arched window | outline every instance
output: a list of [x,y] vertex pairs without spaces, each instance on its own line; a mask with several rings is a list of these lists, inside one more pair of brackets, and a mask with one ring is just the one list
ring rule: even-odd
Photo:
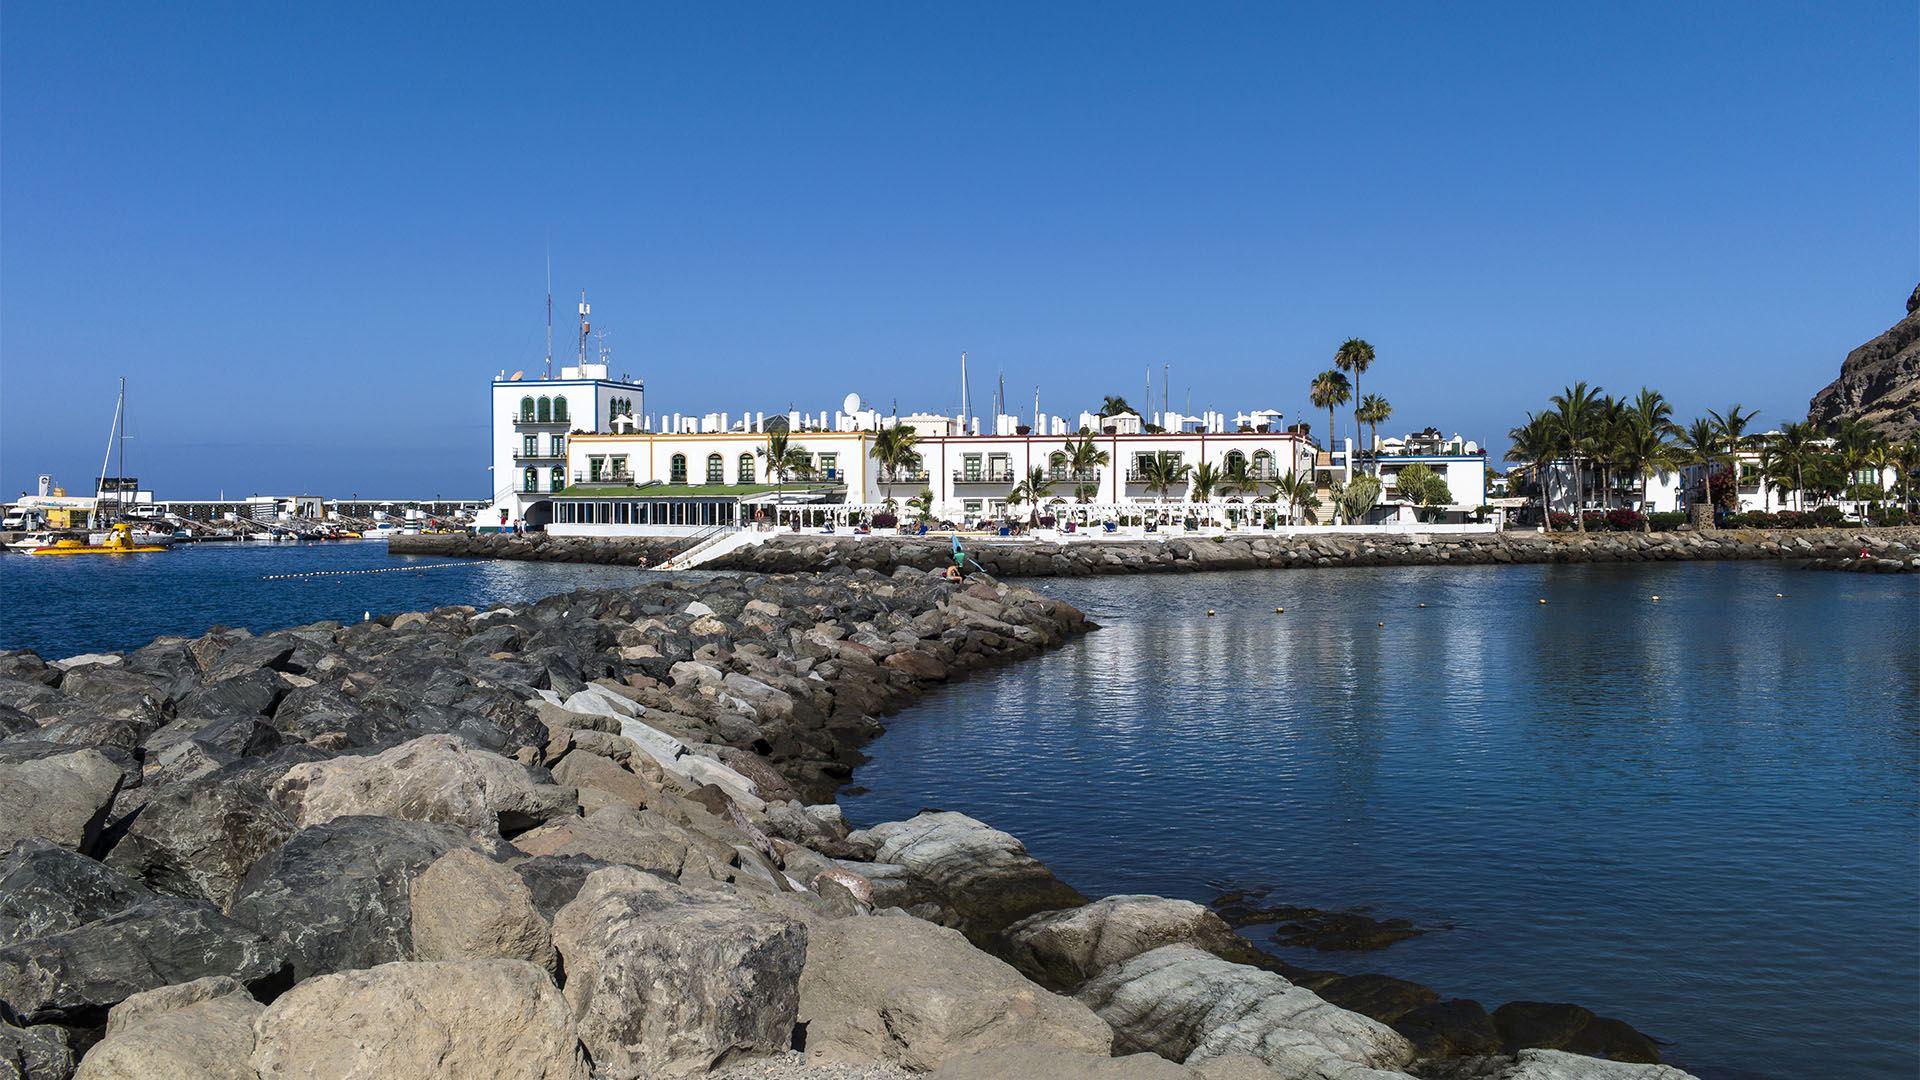
[[563,397],[556,397],[553,402],[553,421],[558,422],[566,422],[568,418],[567,400]]
[[687,481],[687,457],[683,454],[674,454],[670,460],[670,483],[677,485],[685,485]]
[[1246,457],[1239,450],[1231,450],[1224,457],[1224,471],[1229,474],[1245,471],[1247,463]]
[[1271,454],[1265,450],[1259,450],[1254,453],[1252,461],[1252,476],[1263,479],[1277,479]]
[[741,453],[738,462],[737,483],[741,485],[750,485],[755,483],[755,459],[753,453]]
[[1065,480],[1067,476],[1067,459],[1065,453],[1055,452],[1049,458],[1050,479],[1057,481]]
[[566,485],[566,477],[564,467],[555,467],[550,470],[551,491],[558,492],[564,489]]
[[718,453],[711,453],[707,459],[706,478],[706,484],[725,484],[724,467],[724,457]]
[[525,469],[523,481],[523,490],[527,492],[534,492],[538,491],[538,472],[537,468],[530,467]]
[[524,422],[533,422],[536,416],[534,399],[529,396],[523,398],[520,404],[520,419]]
[[551,401],[547,396],[543,396],[538,399],[537,408],[537,422],[549,422],[551,419]]

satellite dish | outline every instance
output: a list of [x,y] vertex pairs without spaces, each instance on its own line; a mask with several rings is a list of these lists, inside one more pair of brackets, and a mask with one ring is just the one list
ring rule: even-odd
[[522,380],[524,375],[524,370],[516,370],[511,376],[509,381],[517,382]]
[[843,401],[843,412],[850,414],[858,412],[860,407],[860,396],[856,393],[849,393]]

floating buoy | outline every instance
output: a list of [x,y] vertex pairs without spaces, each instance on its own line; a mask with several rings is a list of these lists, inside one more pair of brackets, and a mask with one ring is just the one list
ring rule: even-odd
[[1284,607],[1275,607],[1276,614],[1284,614]]
[[1215,611],[1213,609],[1209,609],[1207,612],[1208,617],[1212,617],[1215,615]]
[[1780,593],[1775,593],[1776,597],[1779,598],[1783,597],[1784,594]]
[[1378,626],[1383,627],[1385,625],[1383,621],[1377,624]]
[[1423,608],[1427,606],[1425,603],[1420,603],[1419,602],[1418,607]]
[[1661,599],[1657,594],[1650,597],[1652,601],[1657,601]]

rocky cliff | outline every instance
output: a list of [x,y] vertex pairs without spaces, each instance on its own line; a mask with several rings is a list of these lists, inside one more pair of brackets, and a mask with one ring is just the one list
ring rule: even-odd
[[1873,423],[1889,438],[1898,441],[1920,433],[1920,285],[1907,300],[1907,316],[1885,333],[1853,350],[1844,360],[1839,377],[1810,400],[1809,421],[1822,426],[1846,417]]

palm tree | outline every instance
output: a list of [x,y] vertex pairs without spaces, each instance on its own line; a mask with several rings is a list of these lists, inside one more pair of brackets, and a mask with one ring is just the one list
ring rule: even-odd
[[1276,502],[1284,499],[1288,507],[1288,523],[1292,525],[1296,508],[1306,506],[1306,519],[1312,523],[1317,517],[1314,508],[1318,504],[1317,486],[1312,473],[1302,474],[1290,469],[1274,483],[1274,498]]
[[1080,503],[1090,502],[1089,491],[1097,491],[1097,485],[1092,482],[1093,471],[1110,463],[1110,454],[1096,445],[1093,436],[1089,434],[1081,437],[1078,441],[1069,438],[1065,445],[1066,465],[1077,481],[1076,495]]
[[1351,371],[1354,376],[1352,398],[1355,402],[1356,442],[1359,438],[1361,420],[1360,413],[1359,376],[1364,373],[1375,359],[1375,349],[1363,339],[1349,338],[1339,347],[1334,358],[1335,367],[1344,372]]
[[1105,419],[1128,413],[1135,412],[1123,396],[1108,395],[1104,399],[1100,409],[1100,416]]
[[[1812,424],[1805,422],[1794,422],[1784,426],[1779,437],[1772,443],[1784,486],[1790,486],[1797,496],[1798,509],[1805,510],[1805,470],[1817,452],[1817,434]],[[1785,482],[1791,476],[1790,485]]]
[[1223,487],[1226,481],[1226,474],[1219,468],[1209,462],[1202,461],[1193,468],[1191,475],[1190,501],[1203,504],[1209,503],[1217,490]]
[[1627,416],[1625,426],[1617,444],[1617,459],[1623,467],[1631,469],[1641,485],[1642,532],[1651,530],[1650,520],[1647,516],[1648,490],[1654,472],[1667,473],[1678,464],[1673,447],[1664,430],[1655,429],[1649,425],[1646,412],[1636,409]]
[[[765,445],[756,448],[756,455],[766,462],[766,471],[775,478],[777,490],[777,503],[784,503],[784,482],[789,475],[804,478],[812,472],[812,456],[804,447],[790,441],[789,433],[784,425],[768,431]],[[779,514],[776,508],[776,523]]]
[[1142,456],[1138,460],[1147,486],[1159,493],[1161,503],[1165,502],[1173,487],[1185,481],[1191,471],[1191,466],[1181,463],[1179,454],[1168,451],[1161,451]]
[[1703,417],[1695,419],[1680,432],[1676,447],[1680,461],[1702,466],[1702,491],[1701,502],[1710,508],[1706,524],[1712,524],[1711,508],[1712,504],[1711,477],[1713,465],[1721,459],[1721,435],[1712,420]]
[[876,433],[870,452],[881,467],[883,480],[890,500],[893,485],[898,479],[898,473],[916,463],[918,456],[914,449],[918,436],[915,429],[906,425],[896,423],[890,427],[883,428]]
[[1331,453],[1333,449],[1333,410],[1336,406],[1347,403],[1351,398],[1351,390],[1347,377],[1339,371],[1330,369],[1315,377],[1310,384],[1310,399],[1316,408],[1327,408],[1329,415],[1327,450]]
[[1911,510],[1912,498],[1912,481],[1915,474],[1920,471],[1920,438],[1911,438],[1894,448],[1893,457],[1898,469],[1897,480],[1901,483],[1903,494],[1903,501]]
[[934,504],[934,492],[929,488],[923,488],[919,495],[908,500],[906,505],[915,511],[916,517],[920,522],[932,521],[932,508]]
[[1585,493],[1582,459],[1592,455],[1603,421],[1599,386],[1589,389],[1585,381],[1579,381],[1549,400],[1555,407],[1553,424],[1561,449],[1565,451],[1571,463],[1574,482],[1574,516],[1579,531],[1585,533],[1584,507]]
[[1552,532],[1548,477],[1548,471],[1555,456],[1557,443],[1551,416],[1543,414],[1528,413],[1526,423],[1511,429],[1508,434],[1511,445],[1505,455],[1506,460],[1531,465],[1539,492],[1543,526],[1548,532]]
[[1053,481],[1048,477],[1046,468],[1037,466],[1031,469],[1026,477],[1012,488],[1007,498],[1008,505],[1027,504],[1030,508],[1030,525],[1037,525],[1038,511],[1042,499],[1052,492]]
[[1739,512],[1739,491],[1742,469],[1739,452],[1747,441],[1745,433],[1747,426],[1757,414],[1757,410],[1749,411],[1743,415],[1740,405],[1735,403],[1725,415],[1709,410],[1715,429],[1725,446],[1727,460],[1731,463],[1733,487],[1734,512]]
[[1377,457],[1378,451],[1378,426],[1390,419],[1393,413],[1392,405],[1379,395],[1369,394],[1360,403],[1356,411],[1356,419],[1370,425],[1372,432],[1372,439],[1368,448],[1368,457],[1374,464],[1374,472],[1378,473]]

